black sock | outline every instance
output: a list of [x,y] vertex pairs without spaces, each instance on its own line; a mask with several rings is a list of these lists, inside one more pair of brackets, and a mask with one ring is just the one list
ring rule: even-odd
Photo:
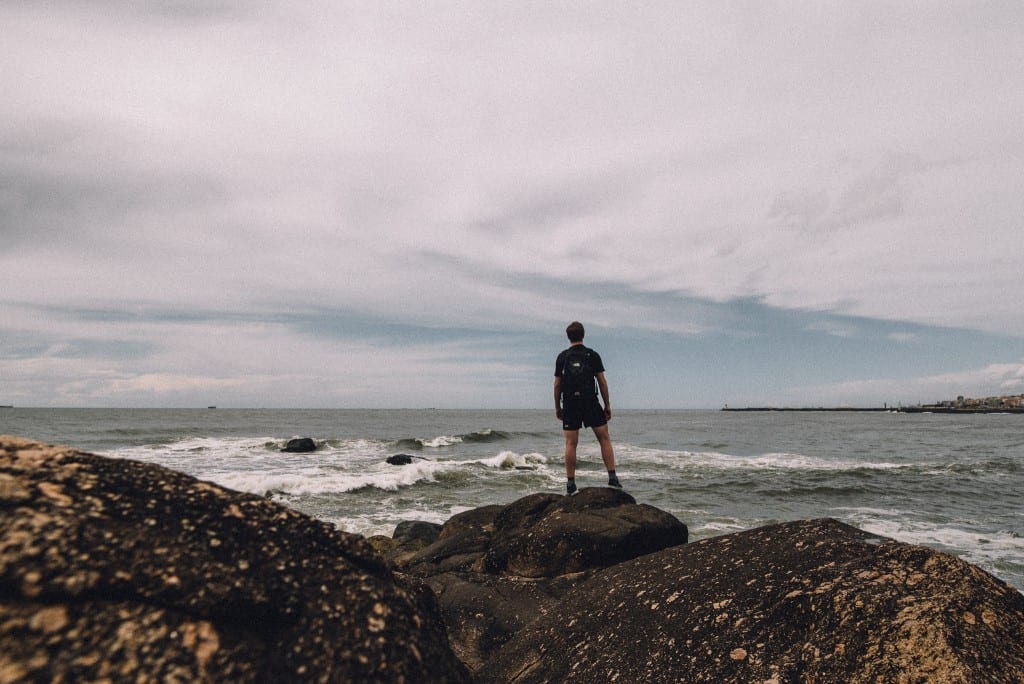
[[609,470],[608,469],[608,473],[609,479],[613,479],[616,478],[616,471],[613,469]]

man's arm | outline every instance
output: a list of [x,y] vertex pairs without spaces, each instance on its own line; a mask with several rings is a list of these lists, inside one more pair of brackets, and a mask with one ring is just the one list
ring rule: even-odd
[[554,381],[554,399],[556,416],[560,421],[562,418],[562,411],[560,399],[561,399],[561,376],[555,376]]
[[611,415],[610,396],[607,382],[604,375],[604,372],[598,372],[596,376],[600,393],[603,401],[605,414],[607,419],[611,420]]

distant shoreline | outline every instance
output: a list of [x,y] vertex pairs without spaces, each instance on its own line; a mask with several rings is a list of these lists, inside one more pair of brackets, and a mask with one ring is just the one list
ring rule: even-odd
[[923,405],[925,406],[893,407],[734,407],[723,407],[721,411],[734,412],[878,412],[911,413],[964,414],[1024,414],[1024,408],[1003,407],[999,408],[963,408]]
[[895,408],[877,407],[734,407],[724,407],[720,410],[731,412],[879,412],[896,411],[899,410]]
[[939,406],[931,406],[925,405],[921,406],[902,407],[898,409],[899,412],[912,413],[930,413],[953,414],[989,414],[993,413],[1018,414],[1024,414],[1024,408],[1016,407],[988,407],[966,408]]

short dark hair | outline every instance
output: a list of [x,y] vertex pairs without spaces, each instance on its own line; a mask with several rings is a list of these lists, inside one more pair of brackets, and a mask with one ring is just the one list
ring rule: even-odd
[[584,338],[585,332],[584,327],[579,321],[572,321],[566,329],[567,336],[570,342],[581,342]]

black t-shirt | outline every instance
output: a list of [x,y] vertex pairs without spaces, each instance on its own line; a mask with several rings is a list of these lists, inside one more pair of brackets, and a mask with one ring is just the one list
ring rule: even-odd
[[573,350],[579,350],[587,352],[588,355],[587,364],[594,375],[605,371],[601,357],[596,351],[582,345],[574,345],[562,351],[557,357],[554,375],[557,377],[563,377],[566,357],[569,352]]

